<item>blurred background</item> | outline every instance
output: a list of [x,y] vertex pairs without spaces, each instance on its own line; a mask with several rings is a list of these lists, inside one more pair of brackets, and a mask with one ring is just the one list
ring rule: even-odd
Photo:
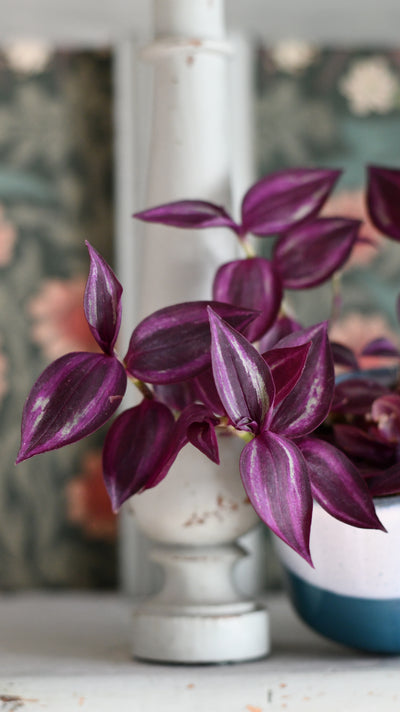
[[[62,0],[3,0],[0,44],[0,588],[7,590],[44,587],[113,588],[121,581],[133,590],[131,567],[137,568],[143,554],[139,536],[130,525],[117,525],[102,483],[101,460],[102,431],[83,443],[13,466],[19,444],[21,408],[35,378],[51,360],[71,350],[97,350],[83,316],[82,302],[88,264],[84,240],[89,240],[114,265],[124,284],[128,320],[134,313],[141,252],[135,244],[131,213],[145,201],[149,151],[151,147],[152,70],[141,61],[141,49],[153,39],[153,4],[143,0],[79,4]],[[343,2],[292,0],[281,2],[226,0],[227,34],[235,50],[228,72],[232,141],[232,190],[234,205],[252,180],[274,170],[296,165],[342,167],[346,172],[325,211],[365,220],[363,232],[369,244],[358,245],[344,274],[343,310],[334,335],[358,350],[372,337],[396,333],[395,300],[399,286],[400,252],[394,244],[385,245],[368,220],[364,205],[365,164],[372,163],[400,166],[400,10],[395,2]],[[306,323],[326,318],[330,308],[330,288],[295,295],[298,317]],[[266,581],[257,573],[258,586]]]

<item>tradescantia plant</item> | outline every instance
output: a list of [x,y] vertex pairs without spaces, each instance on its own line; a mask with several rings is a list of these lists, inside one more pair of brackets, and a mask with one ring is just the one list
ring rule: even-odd
[[[344,265],[358,237],[359,222],[339,217],[322,219],[318,214],[340,175],[337,170],[299,169],[275,173],[256,183],[243,198],[240,222],[235,222],[225,209],[206,201],[184,200],[146,210],[136,215],[140,220],[187,228],[229,227],[243,248],[245,258],[227,263],[216,272],[211,301],[186,302],[165,307],[142,320],[133,331],[125,358],[120,358],[115,347],[121,320],[121,284],[100,254],[89,243],[90,267],[84,299],[85,316],[103,354],[75,353],[61,357],[42,373],[26,401],[22,421],[22,440],[17,462],[81,439],[107,422],[119,407],[130,379],[144,396],[140,404],[116,415],[106,437],[103,454],[104,481],[115,511],[126,499],[162,482],[182,448],[189,442],[215,463],[219,462],[217,433],[223,429],[244,439],[239,468],[244,487],[257,514],[278,536],[311,563],[309,537],[314,499],[333,516],[356,527],[384,529],[378,520],[367,483],[328,425],[341,393],[335,395],[334,359],[354,366],[354,356],[341,345],[330,346],[327,322],[304,329],[283,312],[284,289],[304,289],[323,283]],[[397,204],[392,210],[392,195],[378,169],[371,169],[370,200],[382,222],[399,226]],[[253,254],[247,235],[276,238],[271,260]],[[389,408],[387,399],[373,407],[381,413]]]

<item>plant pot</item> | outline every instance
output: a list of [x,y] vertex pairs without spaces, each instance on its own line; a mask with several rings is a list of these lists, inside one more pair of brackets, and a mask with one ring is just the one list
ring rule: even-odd
[[334,640],[362,650],[381,653],[400,653],[400,496],[375,499],[376,512],[388,532],[360,529],[342,523],[331,517],[318,505],[314,503],[310,549],[315,568],[311,567],[283,542],[275,538],[275,545],[285,573],[285,581],[292,603],[303,620],[318,632]]
[[236,539],[253,529],[259,521],[246,495],[240,479],[238,463],[243,442],[233,436],[219,436],[219,445],[221,464],[216,466],[191,446],[187,446],[181,453],[165,479],[156,487],[130,499],[138,526],[154,543],[150,557],[162,566],[165,576],[164,584],[160,592],[139,605],[135,610],[133,626],[133,652],[136,657],[167,662],[202,663],[247,660],[262,657],[269,652],[268,614],[265,607],[243,597],[235,588],[232,577],[232,568],[246,553],[235,543]]

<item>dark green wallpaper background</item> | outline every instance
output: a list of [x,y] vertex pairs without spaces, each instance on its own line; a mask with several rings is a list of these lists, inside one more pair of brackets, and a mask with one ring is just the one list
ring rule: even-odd
[[97,349],[84,320],[82,301],[88,265],[84,240],[88,239],[110,259],[112,244],[112,97],[110,52],[34,52],[22,47],[0,53],[0,484],[0,588],[114,586],[116,574],[116,529],[102,483],[100,451],[101,433],[86,443],[36,457],[15,467],[14,462],[19,445],[21,412],[24,401],[36,377],[50,361],[67,351]]

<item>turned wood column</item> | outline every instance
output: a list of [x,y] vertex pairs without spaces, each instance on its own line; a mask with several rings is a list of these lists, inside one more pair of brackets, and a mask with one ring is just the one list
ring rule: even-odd
[[[144,59],[152,63],[154,72],[151,142],[146,207],[173,200],[188,198],[209,200],[229,206],[230,201],[231,151],[228,99],[227,61],[231,51],[225,32],[223,0],[154,0],[154,23],[155,39],[143,52]],[[212,279],[216,266],[236,256],[235,238],[224,230],[189,231],[157,226],[145,226],[140,309],[142,316],[162,307],[175,302],[211,297]]]

